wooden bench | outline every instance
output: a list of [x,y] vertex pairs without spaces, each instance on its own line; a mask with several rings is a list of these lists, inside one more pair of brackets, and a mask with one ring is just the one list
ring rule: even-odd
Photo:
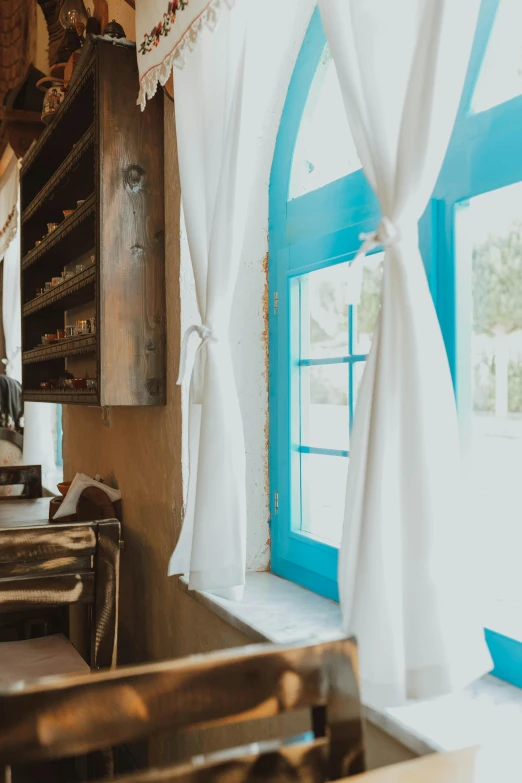
[[314,739],[245,755],[232,751],[229,757],[208,758],[205,764],[186,763],[161,770],[149,770],[116,778],[123,783],[152,783],[182,781],[186,783],[239,783],[299,781],[303,783],[320,783],[360,772],[364,769],[363,739],[357,683],[357,651],[353,640],[340,640],[318,644],[284,647],[261,645],[151,664],[120,668],[90,675],[71,675],[30,684],[22,690],[10,687],[0,688],[0,765],[17,764],[23,760],[36,761],[73,756],[144,739],[169,730],[181,731],[267,718],[310,707]]

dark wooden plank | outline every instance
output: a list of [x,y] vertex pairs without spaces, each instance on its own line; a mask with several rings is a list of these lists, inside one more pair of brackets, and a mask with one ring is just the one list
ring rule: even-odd
[[[71,83],[65,98],[53,118],[53,122],[49,124],[37,141],[36,145],[25,155],[22,161],[21,172],[21,178],[26,177],[31,168],[40,160],[46,156],[46,152],[45,147],[57,134],[61,129],[60,127],[67,114],[72,110],[74,111],[75,101],[87,82],[92,79],[94,67],[94,57],[91,57],[89,62],[74,83],[74,87]],[[67,149],[64,145],[64,151]]]
[[0,580],[0,613],[16,611],[39,606],[57,606],[78,603],[91,603],[94,598],[94,572],[80,572],[75,574],[59,574],[47,576],[14,577]]
[[360,701],[358,697],[359,668],[357,647],[354,642],[348,641],[345,654],[339,654],[338,650],[333,650],[325,655],[325,674],[328,680],[328,694],[326,714],[328,727],[327,731],[330,741],[330,752],[328,766],[328,775],[330,780],[336,780],[342,777],[365,772],[364,741],[362,727]]
[[79,571],[89,571],[92,567],[92,556],[83,556],[81,557],[61,557],[37,561],[5,563],[0,563],[0,579],[7,577],[30,575],[50,575],[64,573],[75,573]]
[[23,224],[34,215],[46,200],[52,197],[53,192],[62,181],[72,174],[79,159],[94,142],[94,124],[85,133],[81,139],[74,147],[43,188],[24,211],[21,218]]
[[38,526],[0,530],[0,563],[7,563],[39,561],[65,557],[80,557],[94,554],[96,547],[96,529],[90,524],[70,524],[66,525],[54,524],[55,525]]
[[8,498],[4,499],[0,502],[0,529],[32,526],[49,524],[49,497],[44,498],[24,499],[14,501]]
[[166,730],[192,729],[265,718],[307,707],[328,704],[336,729],[345,728],[345,739],[331,761],[331,766],[349,766],[360,752],[361,730],[357,685],[351,662],[357,656],[353,641],[340,640],[334,642],[288,648],[269,645],[252,647],[134,667],[124,667],[88,676],[72,676],[48,683],[30,685],[22,691],[0,691],[0,763],[12,763],[23,758],[31,760],[81,754],[103,748],[141,739]]
[[159,90],[144,112],[136,105],[137,64],[135,51],[129,48],[99,45],[98,102],[100,130],[98,163],[100,243],[100,301],[101,405],[165,405],[165,381],[166,375],[165,334],[164,157],[163,91]]
[[106,668],[116,665],[118,613],[121,524],[116,520],[107,520],[99,523],[97,527],[97,546],[94,566],[96,573],[95,604],[94,603],[91,642],[91,664],[93,668]]
[[267,783],[271,781],[278,783],[322,783],[327,781],[327,766],[328,744],[327,738],[311,742],[279,747],[277,750],[255,754],[248,753],[244,755],[212,761],[196,766],[192,764],[181,764],[162,769],[155,769],[134,774],[116,777],[113,783],[221,783]]
[[[84,204],[75,210],[73,214],[68,219],[63,221],[55,230],[43,238],[40,245],[26,252],[21,262],[22,273],[34,264],[43,260],[45,256],[49,256],[51,252],[56,252],[56,246],[72,234],[74,234],[78,226],[86,220],[95,209],[95,201],[94,194],[88,194]],[[24,353],[30,353],[25,349],[29,346],[24,346]]]
[[95,352],[97,339],[96,335],[88,334],[65,339],[41,348],[34,348],[23,353],[22,357],[22,361],[26,364],[45,361],[62,357],[80,355]]
[[96,272],[95,266],[91,266],[83,271],[74,275],[68,280],[53,288],[49,291],[34,298],[22,306],[22,315],[25,318],[41,310],[65,299],[68,299],[66,303],[61,302],[63,306],[67,308],[77,303],[81,299],[84,294],[93,298],[92,292],[87,289],[95,284]]
[[87,390],[77,390],[74,392],[70,392],[63,390],[31,391],[24,391],[23,396],[24,401],[42,402],[51,403],[64,404],[85,405],[94,406],[98,404],[98,396],[97,391]]

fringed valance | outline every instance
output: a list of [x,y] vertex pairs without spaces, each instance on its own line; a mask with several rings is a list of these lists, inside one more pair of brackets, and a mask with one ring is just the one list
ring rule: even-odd
[[156,92],[158,84],[165,85],[174,67],[183,67],[187,54],[196,44],[204,27],[214,30],[223,9],[230,8],[236,0],[137,0],[136,5],[136,33],[138,65],[140,78],[140,89],[137,103],[144,109],[146,104],[146,100],[152,98]]

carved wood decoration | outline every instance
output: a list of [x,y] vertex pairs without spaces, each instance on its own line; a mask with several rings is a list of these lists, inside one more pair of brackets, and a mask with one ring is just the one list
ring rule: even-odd
[[116,778],[123,783],[155,783],[173,781],[188,783],[239,783],[299,781],[303,783],[320,783],[364,771],[363,740],[357,682],[357,651],[353,640],[341,640],[319,644],[284,647],[262,645],[146,665],[127,667],[88,676],[72,675],[54,681],[30,684],[24,690],[6,689],[0,692],[0,766],[25,760],[34,761],[83,754],[104,748],[108,742],[114,745],[136,741],[167,730],[181,731],[261,719],[305,708],[312,708],[313,741],[245,757],[237,753],[228,759],[211,760],[201,768],[188,764]]

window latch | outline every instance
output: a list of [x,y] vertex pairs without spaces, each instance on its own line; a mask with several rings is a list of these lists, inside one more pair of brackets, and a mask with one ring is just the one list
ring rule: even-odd
[[274,510],[275,514],[277,514],[279,509],[279,495],[277,491],[274,494]]
[[278,313],[278,308],[279,304],[278,299],[278,291],[274,292],[274,315],[277,315]]

